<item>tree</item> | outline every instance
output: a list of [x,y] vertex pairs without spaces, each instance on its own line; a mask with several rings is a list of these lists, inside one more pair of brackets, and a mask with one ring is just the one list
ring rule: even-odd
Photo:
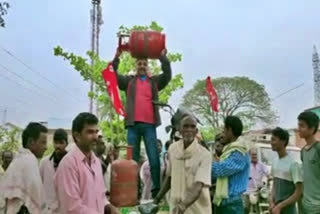
[[7,8],[8,10],[10,6],[8,2],[0,2],[0,27],[5,27],[5,22],[3,18],[3,15],[4,17],[7,13]]
[[270,124],[276,120],[276,116],[274,112],[271,108],[271,101],[269,96],[265,90],[264,86],[246,77],[220,77],[222,78],[213,79],[212,82],[217,92],[219,99],[219,112],[217,113],[212,112],[206,90],[205,80],[199,80],[196,82],[191,90],[187,91],[183,98],[182,106],[188,108],[196,114],[205,124],[210,126],[214,129],[221,129],[225,118],[230,115],[239,116],[243,122],[246,130],[259,123]]
[[18,150],[19,147],[21,147],[21,144],[19,140],[22,131],[18,128],[15,127],[11,128],[0,126],[0,155],[5,151],[10,151],[14,153]]
[[[124,128],[123,118],[119,117],[114,111],[108,95],[107,95],[104,81],[101,75],[101,71],[107,67],[107,61],[102,60],[97,56],[90,52],[86,52],[89,59],[93,61],[93,65],[90,64],[87,59],[76,55],[72,53],[65,52],[62,47],[58,46],[54,48],[54,55],[61,57],[69,61],[72,66],[81,74],[85,81],[89,81],[92,80],[95,84],[95,91],[92,93],[88,93],[89,97],[93,97],[97,101],[100,123],[100,127],[106,137],[111,138],[114,144],[118,144],[126,141],[126,132]],[[167,103],[173,92],[183,87],[183,79],[181,74],[177,74],[172,79],[168,86],[160,92],[159,97],[160,101]],[[123,53],[121,57],[121,62],[117,71],[122,74],[127,74],[135,69],[135,59],[131,57],[129,53]],[[138,30],[151,30],[160,32],[164,29],[155,22],[151,22],[151,24],[147,26],[139,26],[137,25],[130,28],[122,26],[119,27],[119,33],[129,34],[131,31]],[[153,74],[157,74],[161,72],[160,66],[158,60],[150,60],[149,65]],[[171,62],[177,62],[182,60],[182,55],[178,53],[168,53],[168,57]],[[126,98],[124,92],[121,92],[121,97],[125,105]]]
[[54,151],[53,141],[52,143],[48,143],[47,146],[47,148],[44,154],[43,153],[43,157],[45,157],[51,155]]

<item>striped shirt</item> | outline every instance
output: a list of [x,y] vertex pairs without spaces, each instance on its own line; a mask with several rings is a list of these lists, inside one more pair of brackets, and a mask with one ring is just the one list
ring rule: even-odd
[[248,154],[243,155],[241,152],[235,151],[230,154],[230,155],[226,160],[218,162],[213,162],[212,167],[212,178],[214,179],[218,177],[228,177],[228,199],[222,200],[222,205],[228,204],[240,198],[241,195],[246,191],[248,184],[249,179],[250,163],[250,159]]

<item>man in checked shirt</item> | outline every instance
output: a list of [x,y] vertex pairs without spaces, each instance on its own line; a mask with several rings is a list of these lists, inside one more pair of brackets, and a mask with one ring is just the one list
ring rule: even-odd
[[215,209],[218,214],[243,214],[244,212],[243,204],[241,196],[246,190],[248,184],[249,178],[250,160],[247,147],[244,142],[239,139],[242,133],[243,127],[241,120],[237,117],[233,116],[228,116],[225,120],[224,130],[221,142],[224,146],[223,152],[219,161],[214,161],[212,164],[212,177],[213,179],[217,178],[216,189],[213,202],[216,207]]

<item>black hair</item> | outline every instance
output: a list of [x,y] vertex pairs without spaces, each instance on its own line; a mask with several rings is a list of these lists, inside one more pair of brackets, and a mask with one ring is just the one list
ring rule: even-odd
[[157,143],[160,144],[162,145],[160,146],[163,146],[162,141],[159,139],[157,139]]
[[276,128],[272,130],[272,135],[280,139],[280,140],[285,142],[285,148],[288,145],[289,141],[289,135],[288,131],[279,127],[276,127]]
[[169,148],[172,143],[172,140],[168,140],[165,144],[165,149],[167,152]]
[[222,140],[222,134],[220,134],[222,133],[218,134],[215,136],[215,140],[213,141],[218,142]]
[[24,148],[26,148],[30,140],[37,140],[39,137],[41,132],[42,133],[47,133],[48,131],[48,129],[43,125],[39,123],[35,122],[30,122],[24,130],[22,134],[22,144]]
[[99,120],[98,119],[94,114],[86,112],[84,112],[79,114],[78,114],[74,120],[73,119],[72,126],[72,133],[75,132],[81,133],[85,125],[94,125],[98,124]]
[[237,117],[235,116],[228,116],[227,118],[226,116],[225,122],[224,120],[225,126],[226,128],[230,128],[231,129],[234,136],[237,137],[241,136],[242,135],[243,127],[242,121]]
[[319,117],[314,112],[308,111],[304,111],[306,112],[302,112],[298,117],[298,120],[303,121],[306,123],[309,128],[315,128],[313,135],[314,134],[317,132],[319,124]]
[[67,145],[68,143],[68,136],[67,132],[63,129],[57,129],[54,134],[53,140],[56,141],[65,141]]
[[5,156],[5,154],[10,154],[12,157],[14,155],[12,151],[6,150],[2,152],[1,155],[2,160]]

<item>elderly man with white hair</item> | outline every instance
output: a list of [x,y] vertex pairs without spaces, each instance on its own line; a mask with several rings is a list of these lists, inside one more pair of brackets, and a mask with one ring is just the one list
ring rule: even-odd
[[252,147],[249,152],[251,159],[250,172],[249,177],[249,181],[247,190],[244,194],[244,203],[245,213],[249,213],[250,211],[249,194],[252,192],[258,191],[264,184],[264,182],[267,182],[267,178],[269,177],[269,171],[266,165],[258,161],[258,151],[256,147]]

